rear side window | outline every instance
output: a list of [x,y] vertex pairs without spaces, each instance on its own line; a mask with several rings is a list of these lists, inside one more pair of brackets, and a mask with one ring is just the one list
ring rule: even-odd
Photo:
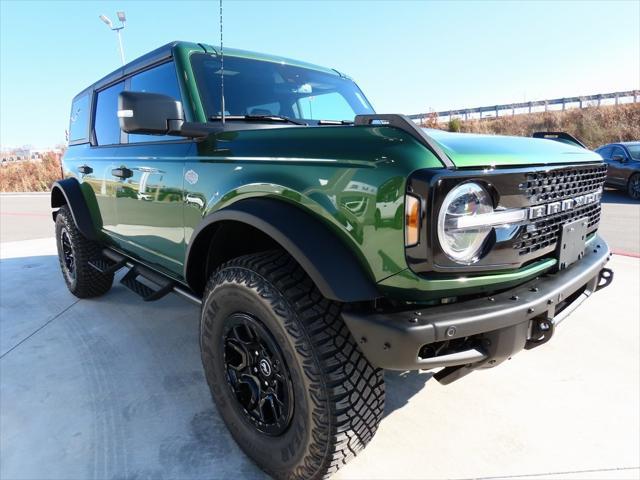
[[94,129],[96,140],[98,145],[111,145],[120,143],[121,136],[118,117],[117,118],[118,100],[118,94],[124,90],[124,82],[121,82],[97,93],[96,110],[94,124]]
[[[171,97],[178,101],[181,101],[180,91],[175,66],[173,62],[168,62],[135,75],[131,77],[129,91],[140,92],[154,93],[166,95]],[[157,136],[134,134],[129,134],[129,143],[156,141],[175,140],[181,140],[184,138],[177,136]]]
[[86,94],[73,101],[70,116],[69,130],[68,139],[69,143],[79,143],[88,142],[89,122],[89,94]]

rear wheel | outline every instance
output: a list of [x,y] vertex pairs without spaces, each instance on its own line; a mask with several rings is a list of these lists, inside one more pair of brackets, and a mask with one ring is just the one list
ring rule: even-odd
[[89,260],[100,255],[100,245],[85,238],[76,226],[68,206],[64,205],[59,210],[56,217],[55,228],[56,239],[59,261],[64,279],[71,293],[80,298],[87,298],[99,296],[105,293],[111,288],[113,280],[113,274],[103,274],[88,264]]
[[324,298],[298,264],[284,252],[272,251],[237,258],[220,267],[212,276],[205,291],[201,321],[201,353],[207,380],[221,416],[240,447],[265,471],[278,478],[303,479],[328,477],[366,446],[374,435],[382,416],[384,405],[384,387],[382,371],[373,367],[361,353],[340,316],[340,305]]
[[637,174],[632,175],[628,183],[627,192],[630,197],[636,200],[640,200],[640,173],[635,173]]

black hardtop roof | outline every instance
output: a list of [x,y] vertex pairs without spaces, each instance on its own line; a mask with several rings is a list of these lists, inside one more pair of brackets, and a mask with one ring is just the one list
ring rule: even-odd
[[184,45],[191,44],[195,48],[202,48],[197,44],[189,42],[176,41],[172,41],[149,52],[135,59],[111,72],[99,80],[84,89],[75,96],[73,100],[93,90],[99,89],[133,72],[171,57],[174,47],[179,44]]
[[[197,50],[207,53],[217,52],[217,47],[206,44],[182,41],[172,41],[145,54],[118,68],[96,82],[84,89],[74,97],[74,101],[79,97],[93,90],[98,90],[134,72],[162,61],[171,58],[175,49],[178,48],[188,50]],[[225,48],[225,55],[249,58],[256,60],[268,61],[293,65],[306,68],[309,68],[335,75],[346,77],[343,73],[337,71],[337,70],[316,65],[310,63],[273,55],[230,48]]]

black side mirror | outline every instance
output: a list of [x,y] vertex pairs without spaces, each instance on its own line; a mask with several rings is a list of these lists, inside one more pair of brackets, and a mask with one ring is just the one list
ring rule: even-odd
[[119,94],[118,101],[118,115],[120,127],[125,133],[131,133],[157,135],[181,135],[180,131],[184,122],[184,113],[180,102],[168,96],[154,93],[136,92],[125,91]]
[[619,161],[617,162],[623,163],[626,161],[625,157],[621,155],[613,155],[612,160],[615,161]]

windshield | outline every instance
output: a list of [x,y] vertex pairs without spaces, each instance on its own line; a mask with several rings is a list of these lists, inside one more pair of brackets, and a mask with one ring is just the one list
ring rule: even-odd
[[627,145],[627,148],[633,160],[640,161],[640,144],[636,145]]
[[[355,115],[375,113],[373,109],[355,83],[351,80],[340,76],[309,69],[286,65],[279,63],[232,57],[224,57],[224,79],[225,115],[280,116],[303,120],[312,123],[319,120],[340,121],[353,121]],[[218,118],[221,114],[221,70],[219,57],[204,54],[194,54],[190,58],[207,118]]]

